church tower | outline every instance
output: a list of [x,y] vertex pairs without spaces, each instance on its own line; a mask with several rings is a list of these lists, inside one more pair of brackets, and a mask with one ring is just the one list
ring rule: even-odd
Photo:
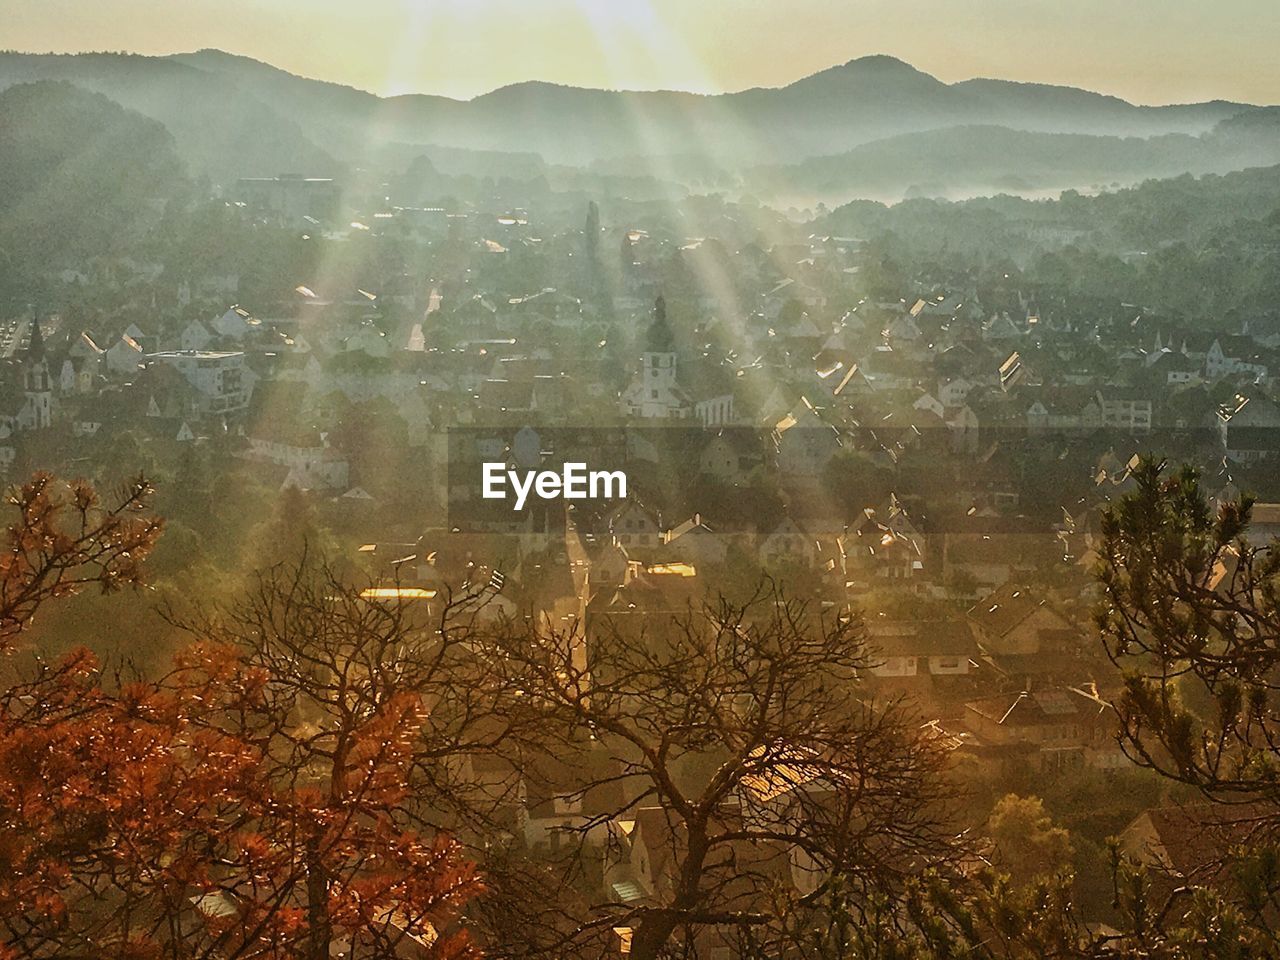
[[52,408],[53,404],[52,381],[38,315],[32,318],[29,344],[23,362],[24,391],[26,403],[22,419],[23,428],[31,430],[47,429],[52,423]]
[[668,390],[676,385],[676,371],[677,357],[674,345],[674,337],[667,319],[665,297],[659,296],[655,302],[653,320],[647,333],[646,350],[643,356],[643,380],[650,389]]
[[636,377],[622,396],[622,408],[625,415],[647,419],[675,419],[687,417],[693,406],[677,381],[677,358],[673,334],[667,318],[665,299],[660,295],[655,302],[653,320],[647,332],[641,367]]

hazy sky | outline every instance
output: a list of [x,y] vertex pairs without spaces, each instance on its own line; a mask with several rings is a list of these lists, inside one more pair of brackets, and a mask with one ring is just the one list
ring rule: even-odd
[[261,59],[300,74],[341,82],[380,93],[427,92],[467,97],[519,80],[536,79],[598,87],[687,89],[705,92],[778,85],[857,56],[887,52],[947,81],[983,76],[1084,86],[1148,104],[1216,98],[1280,104],[1280,64],[1272,42],[1280,37],[1280,5],[1273,0],[677,0],[121,0],[0,0],[0,47],[32,51],[123,50],[151,54],[215,47]]

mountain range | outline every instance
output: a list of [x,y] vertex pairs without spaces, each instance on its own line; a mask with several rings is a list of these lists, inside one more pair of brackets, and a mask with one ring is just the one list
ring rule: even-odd
[[158,209],[151,201],[182,196],[189,187],[171,135],[162,124],[125,109],[105,97],[62,82],[17,85],[0,93],[0,272],[22,273],[25,268],[88,257],[124,245],[158,216]]
[[861,190],[894,193],[919,183],[997,187],[1003,179],[1012,189],[1069,186],[1194,170],[1236,169],[1239,165],[1267,160],[1278,124],[1268,119],[1249,131],[1247,151],[1225,149],[1219,127],[1263,108],[1223,101],[1146,107],[1075,88],[982,79],[947,84],[891,56],[862,57],[778,88],[758,88],[719,95],[591,90],[538,82],[511,85],[467,101],[427,95],[380,97],[348,87],[297,76],[264,63],[213,49],[162,57],[113,54],[68,55],[0,53],[0,89],[24,82],[59,79],[86,88],[165,125],[191,171],[219,181],[289,172],[332,176],[358,167],[396,174],[423,155],[443,174],[530,177],[551,166],[647,168],[670,178],[674,167],[704,166],[740,178],[745,186],[770,191],[849,196]]

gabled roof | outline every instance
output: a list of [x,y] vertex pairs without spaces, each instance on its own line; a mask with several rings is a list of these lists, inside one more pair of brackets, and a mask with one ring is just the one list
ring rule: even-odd
[[1249,844],[1267,824],[1266,811],[1258,803],[1229,806],[1206,802],[1148,808],[1132,821],[1119,838],[1125,852],[1177,874],[1181,878],[1200,883],[1210,882],[1232,868],[1228,858],[1231,847]]
[[686,535],[712,533],[711,528],[701,521],[701,514],[694,514],[692,517],[665,533],[664,541],[669,544]]
[[1066,687],[996,695],[966,702],[965,709],[1003,726],[1013,728],[1053,725],[1075,721],[1087,721],[1111,710],[1111,706],[1100,698],[1092,691]]
[[120,340],[107,352],[111,352],[123,348],[129,352],[140,354],[143,353],[142,347],[130,336],[126,334],[122,334]]
[[1248,358],[1257,354],[1260,349],[1252,337],[1245,335],[1218,335],[1214,340],[1224,357],[1236,359]]
[[82,331],[71,346],[72,352],[77,351],[86,353],[91,356],[96,357],[101,356],[105,351],[95,342],[87,331]]
[[1040,609],[1048,609],[1059,619],[1064,619],[1048,603],[1029,588],[1009,581],[969,610],[971,620],[992,636],[1005,636]]

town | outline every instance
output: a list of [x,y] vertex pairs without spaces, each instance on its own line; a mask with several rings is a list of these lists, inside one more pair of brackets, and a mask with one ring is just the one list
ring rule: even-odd
[[[120,709],[151,724],[219,704],[208,738],[234,729],[302,782],[354,755],[360,761],[332,779],[326,810],[361,809],[325,889],[375,905],[302,921],[322,895],[294,878],[263,937],[284,951],[255,953],[218,933],[260,901],[255,879],[297,836],[260,827],[288,804],[246,800],[232,850],[184,880],[172,920],[204,957],[291,956],[295,926],[328,956],[433,957],[454,925],[494,956],[1003,956],[1147,956],[1069,951],[1122,943],[1167,878],[1125,882],[1161,870],[1189,883],[1242,839],[1205,828],[1208,778],[1253,804],[1275,788],[1159,745],[1133,672],[1173,656],[1149,638],[1252,628],[1241,649],[1256,653],[1276,608],[1269,546],[1280,533],[1280,225],[1275,167],[1028,199],[1011,196],[777,207],[752,195],[601,172],[527,176],[442,173],[423,159],[400,172],[301,170],[253,177],[150,180],[123,223],[86,200],[125,174],[105,170],[67,220],[57,256],[0,252],[0,469],[20,514],[2,621],[18,642],[6,668],[13,704],[90,702],[134,675],[175,701]],[[203,738],[165,753],[205,758],[198,794],[237,797],[232,747]],[[942,945],[1000,927],[999,916],[1039,941],[1002,953],[950,953]],[[0,883],[0,909],[59,925],[60,906]],[[0,93],[41,99],[42,117],[81,107],[72,86],[38,83]],[[933,931],[928,919],[968,879],[981,891],[966,919]],[[389,861],[441,887],[359,886]],[[840,930],[840,910],[857,913],[856,936],[810,950],[809,933]],[[120,525],[144,505],[164,522],[125,543]],[[1184,548],[1194,590],[1159,579]],[[104,668],[49,667],[82,645]],[[365,809],[340,786],[364,772],[373,798]],[[1230,726],[1252,751],[1275,731],[1268,713],[1261,732]],[[872,952],[896,936],[937,953]],[[63,503],[35,476],[79,481]],[[411,827],[458,849],[395,841]],[[79,692],[28,694],[24,675]],[[0,945],[30,942],[30,933],[0,924]],[[86,529],[124,483],[124,505]],[[97,898],[114,882],[96,874],[83,888]],[[1172,659],[1188,673],[1203,645]],[[1228,655],[1214,669],[1248,671]]]

